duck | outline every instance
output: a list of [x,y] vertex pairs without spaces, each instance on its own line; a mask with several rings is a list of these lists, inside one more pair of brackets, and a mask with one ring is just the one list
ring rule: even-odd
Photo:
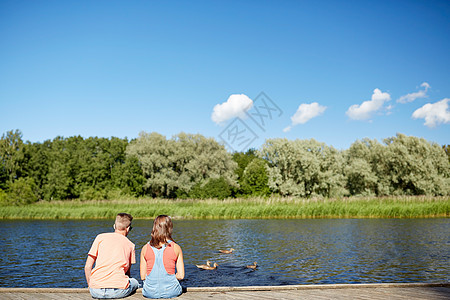
[[206,268],[211,267],[211,264],[209,260],[208,261],[207,259],[206,264],[195,265],[199,268]]
[[216,263],[213,264],[213,266],[211,266],[209,261],[208,260],[205,266],[205,264],[199,265],[195,265],[200,269],[209,270],[213,270],[217,268],[219,265]]
[[219,250],[221,253],[228,254],[232,253],[235,249],[231,248],[228,250]]
[[247,268],[254,269],[258,268],[257,267],[257,262],[255,262],[251,265],[247,265]]

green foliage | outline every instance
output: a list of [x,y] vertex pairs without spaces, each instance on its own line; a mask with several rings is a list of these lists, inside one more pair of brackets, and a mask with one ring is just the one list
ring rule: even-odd
[[430,143],[421,138],[411,137],[398,133],[396,137],[385,139],[386,149],[384,159],[384,171],[389,175],[391,190],[393,190],[393,194],[422,195],[446,195],[450,194],[450,167],[447,156],[439,145]]
[[[234,193],[238,196],[242,196],[246,197],[251,196],[263,196],[271,194],[268,185],[268,180],[265,161],[259,158],[256,149],[250,149],[245,152],[237,152],[233,153],[233,160],[237,163],[238,167],[236,168],[235,173],[237,176],[239,187]],[[250,168],[247,167],[252,164]]]
[[[113,195],[112,190],[120,189],[122,194],[126,194],[138,196],[143,194],[143,185],[144,177],[138,161],[133,158],[126,158],[125,151],[128,144],[127,140],[113,137],[110,139],[93,137],[86,139],[79,136],[66,138],[60,137],[40,143],[19,143],[20,133],[9,132],[1,141],[2,157],[0,168],[0,186],[7,191],[11,182],[11,178],[28,177],[34,180],[38,197],[46,200],[85,199],[104,199]],[[10,161],[17,161],[18,165],[13,168],[4,166],[16,166]],[[10,145],[21,145],[14,148]],[[15,152],[10,149],[16,149]]]
[[258,151],[251,149],[244,153],[240,152],[230,154],[216,140],[199,135],[181,133],[169,139],[157,133],[141,133],[139,138],[130,142],[126,139],[114,138],[84,138],[77,136],[67,138],[59,137],[39,143],[22,142],[22,132],[15,130],[3,134],[0,140],[0,204],[26,204],[41,199],[49,201],[56,200],[80,199],[84,201],[106,199],[122,199],[147,195],[154,197],[175,198],[217,198],[267,196],[275,192],[283,196],[318,197],[332,198],[349,195],[370,196],[415,195],[450,196],[450,159],[448,145],[442,147],[423,139],[398,134],[381,142],[365,139],[353,143],[348,150],[340,151],[314,140],[269,139]]
[[268,175],[269,179],[268,184],[273,191],[285,196],[290,195],[304,197],[309,197],[318,195],[325,197],[338,197],[345,194],[345,179],[343,175],[343,158],[341,153],[332,147],[327,146],[314,140],[300,140],[290,141],[286,139],[268,139],[260,151],[260,156],[268,162]]
[[74,194],[73,188],[74,184],[74,179],[71,175],[71,169],[68,163],[68,159],[66,154],[62,152],[60,153],[56,152],[51,161],[49,161],[49,170],[47,174],[47,184],[43,187],[44,199],[49,200],[64,200],[70,198],[75,198],[79,195]]
[[163,196],[168,195],[173,192],[176,179],[177,168],[176,164],[171,161],[175,159],[175,146],[173,141],[168,140],[163,136],[157,133],[149,133],[141,132],[138,139],[131,142],[126,149],[126,154],[130,157],[134,157],[138,160],[143,172],[145,179],[144,187],[151,196]]
[[35,182],[32,178],[28,177],[21,177],[9,185],[9,189],[8,193],[6,197],[7,198],[6,202],[9,204],[20,205],[35,203],[38,199]]
[[114,187],[121,191],[125,194],[136,196],[140,196],[144,195],[144,188],[145,178],[141,167],[137,158],[135,157],[126,157],[123,164],[115,164],[111,171],[111,179]]
[[267,162],[260,158],[254,158],[246,167],[242,175],[242,178],[240,182],[240,189],[243,195],[252,196],[267,196],[271,193],[268,185]]
[[157,133],[150,133],[141,132],[139,138],[129,144],[126,151],[127,155],[137,158],[142,168],[146,180],[144,187],[148,192],[148,194],[154,197],[175,197],[176,195],[189,194],[192,188],[198,184],[202,185],[210,179],[222,177],[230,186],[237,186],[234,171],[237,165],[232,159],[231,155],[226,151],[224,147],[211,138],[207,138],[198,134],[196,135],[181,133],[175,136],[171,139],[167,139],[163,136]]
[[347,188],[351,195],[373,195],[380,192],[382,185],[376,173],[378,165],[379,157],[377,154],[382,152],[382,145],[375,140],[363,139],[365,140],[354,142],[344,153],[346,163],[345,164],[344,172],[347,182]]
[[24,161],[22,166],[23,170],[23,176],[33,178],[36,184],[37,192],[40,198],[44,199],[44,187],[48,183],[47,176],[49,169],[50,156],[51,154],[49,150],[51,146],[51,141],[46,141],[43,143],[33,143],[27,142],[24,146]]
[[107,190],[99,190],[92,187],[90,187],[88,188],[83,190],[80,195],[79,199],[82,200],[103,200],[108,199],[108,194]]
[[406,136],[398,133],[396,137],[385,139],[383,145],[374,140],[357,141],[345,152],[346,162],[345,174],[347,178],[347,187],[352,195],[406,195],[450,195],[450,165],[445,151],[439,146],[420,138]]
[[371,166],[366,160],[359,158],[352,159],[345,167],[344,169],[347,179],[347,187],[351,195],[362,195],[366,196],[375,194],[377,183],[377,178],[373,172]]
[[450,145],[443,145],[442,147],[448,158],[448,159],[450,163]]
[[255,158],[257,158],[257,151],[254,149],[250,149],[245,152],[235,152],[232,157],[235,162],[237,163],[237,167],[235,170],[235,172],[238,177],[239,182],[243,177],[243,174],[245,169],[250,162]]
[[68,199],[79,198],[87,200],[90,199],[104,199],[110,196],[109,190],[117,189],[121,189],[123,193],[137,196],[142,194],[142,187],[143,179],[142,171],[136,159],[126,157],[125,150],[128,144],[127,140],[113,137],[110,139],[93,137],[86,139],[78,136],[65,139],[59,137],[53,140],[50,146],[48,162],[49,166],[44,187],[44,193],[45,199]]
[[7,188],[8,178],[9,177],[7,173],[6,168],[5,169],[4,165],[0,159],[0,189],[5,189]]
[[0,189],[0,205],[4,205],[8,204],[7,194],[4,190]]
[[211,178],[207,180],[205,184],[198,183],[191,189],[189,193],[189,197],[195,199],[206,199],[213,198],[222,200],[228,198],[232,195],[232,188],[226,180],[222,177],[218,178]]
[[19,177],[21,176],[21,169],[24,156],[23,149],[22,133],[18,130],[11,130],[1,136],[0,142],[0,188],[6,188],[8,184],[10,184]]

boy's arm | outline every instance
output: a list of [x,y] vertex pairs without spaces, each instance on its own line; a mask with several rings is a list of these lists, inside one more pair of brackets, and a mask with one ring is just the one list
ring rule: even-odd
[[134,243],[131,251],[131,252],[129,264],[129,268],[128,269],[125,273],[128,277],[131,277],[131,268],[132,264],[135,264],[136,263]]
[[90,255],[88,255],[85,265],[84,271],[85,269],[85,275],[88,286],[89,286],[91,273],[93,266],[95,262],[95,260],[97,259]]

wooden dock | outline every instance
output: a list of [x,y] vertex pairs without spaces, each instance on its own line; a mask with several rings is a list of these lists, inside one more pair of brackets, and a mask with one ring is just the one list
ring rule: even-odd
[[[423,283],[384,283],[382,284],[342,284],[318,285],[263,286],[229,287],[192,287],[187,289],[178,299],[182,300],[213,299],[228,299],[232,300],[241,299],[256,299],[260,300],[271,299],[376,299],[384,300],[391,299],[450,299],[450,283],[433,284]],[[92,299],[87,289],[73,288],[0,288],[0,299],[5,300],[14,299],[21,299],[26,300],[30,299],[43,300],[67,299],[80,300],[87,300]],[[138,289],[137,293],[125,299],[145,299],[142,295],[142,290]]]

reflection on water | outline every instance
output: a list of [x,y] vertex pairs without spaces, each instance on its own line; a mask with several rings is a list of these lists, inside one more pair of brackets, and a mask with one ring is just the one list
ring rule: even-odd
[[[183,248],[186,270],[186,279],[182,282],[182,286],[228,286],[344,283],[411,282],[448,282],[450,278],[450,219],[347,219],[303,220],[210,220],[174,221],[174,238]],[[3,253],[0,257],[0,287],[85,287],[84,266],[87,253],[97,233],[112,231],[113,220],[83,220],[79,221],[1,221],[0,246]],[[152,221],[135,220],[129,237],[136,245],[136,254],[138,258],[141,248],[149,238]],[[195,264],[204,263],[207,259],[220,265],[217,270],[209,271],[196,269]],[[132,266],[131,275],[139,279],[139,258],[138,263]],[[235,248],[233,254],[220,254],[218,249]],[[258,261],[258,268],[254,271],[244,266]]]

